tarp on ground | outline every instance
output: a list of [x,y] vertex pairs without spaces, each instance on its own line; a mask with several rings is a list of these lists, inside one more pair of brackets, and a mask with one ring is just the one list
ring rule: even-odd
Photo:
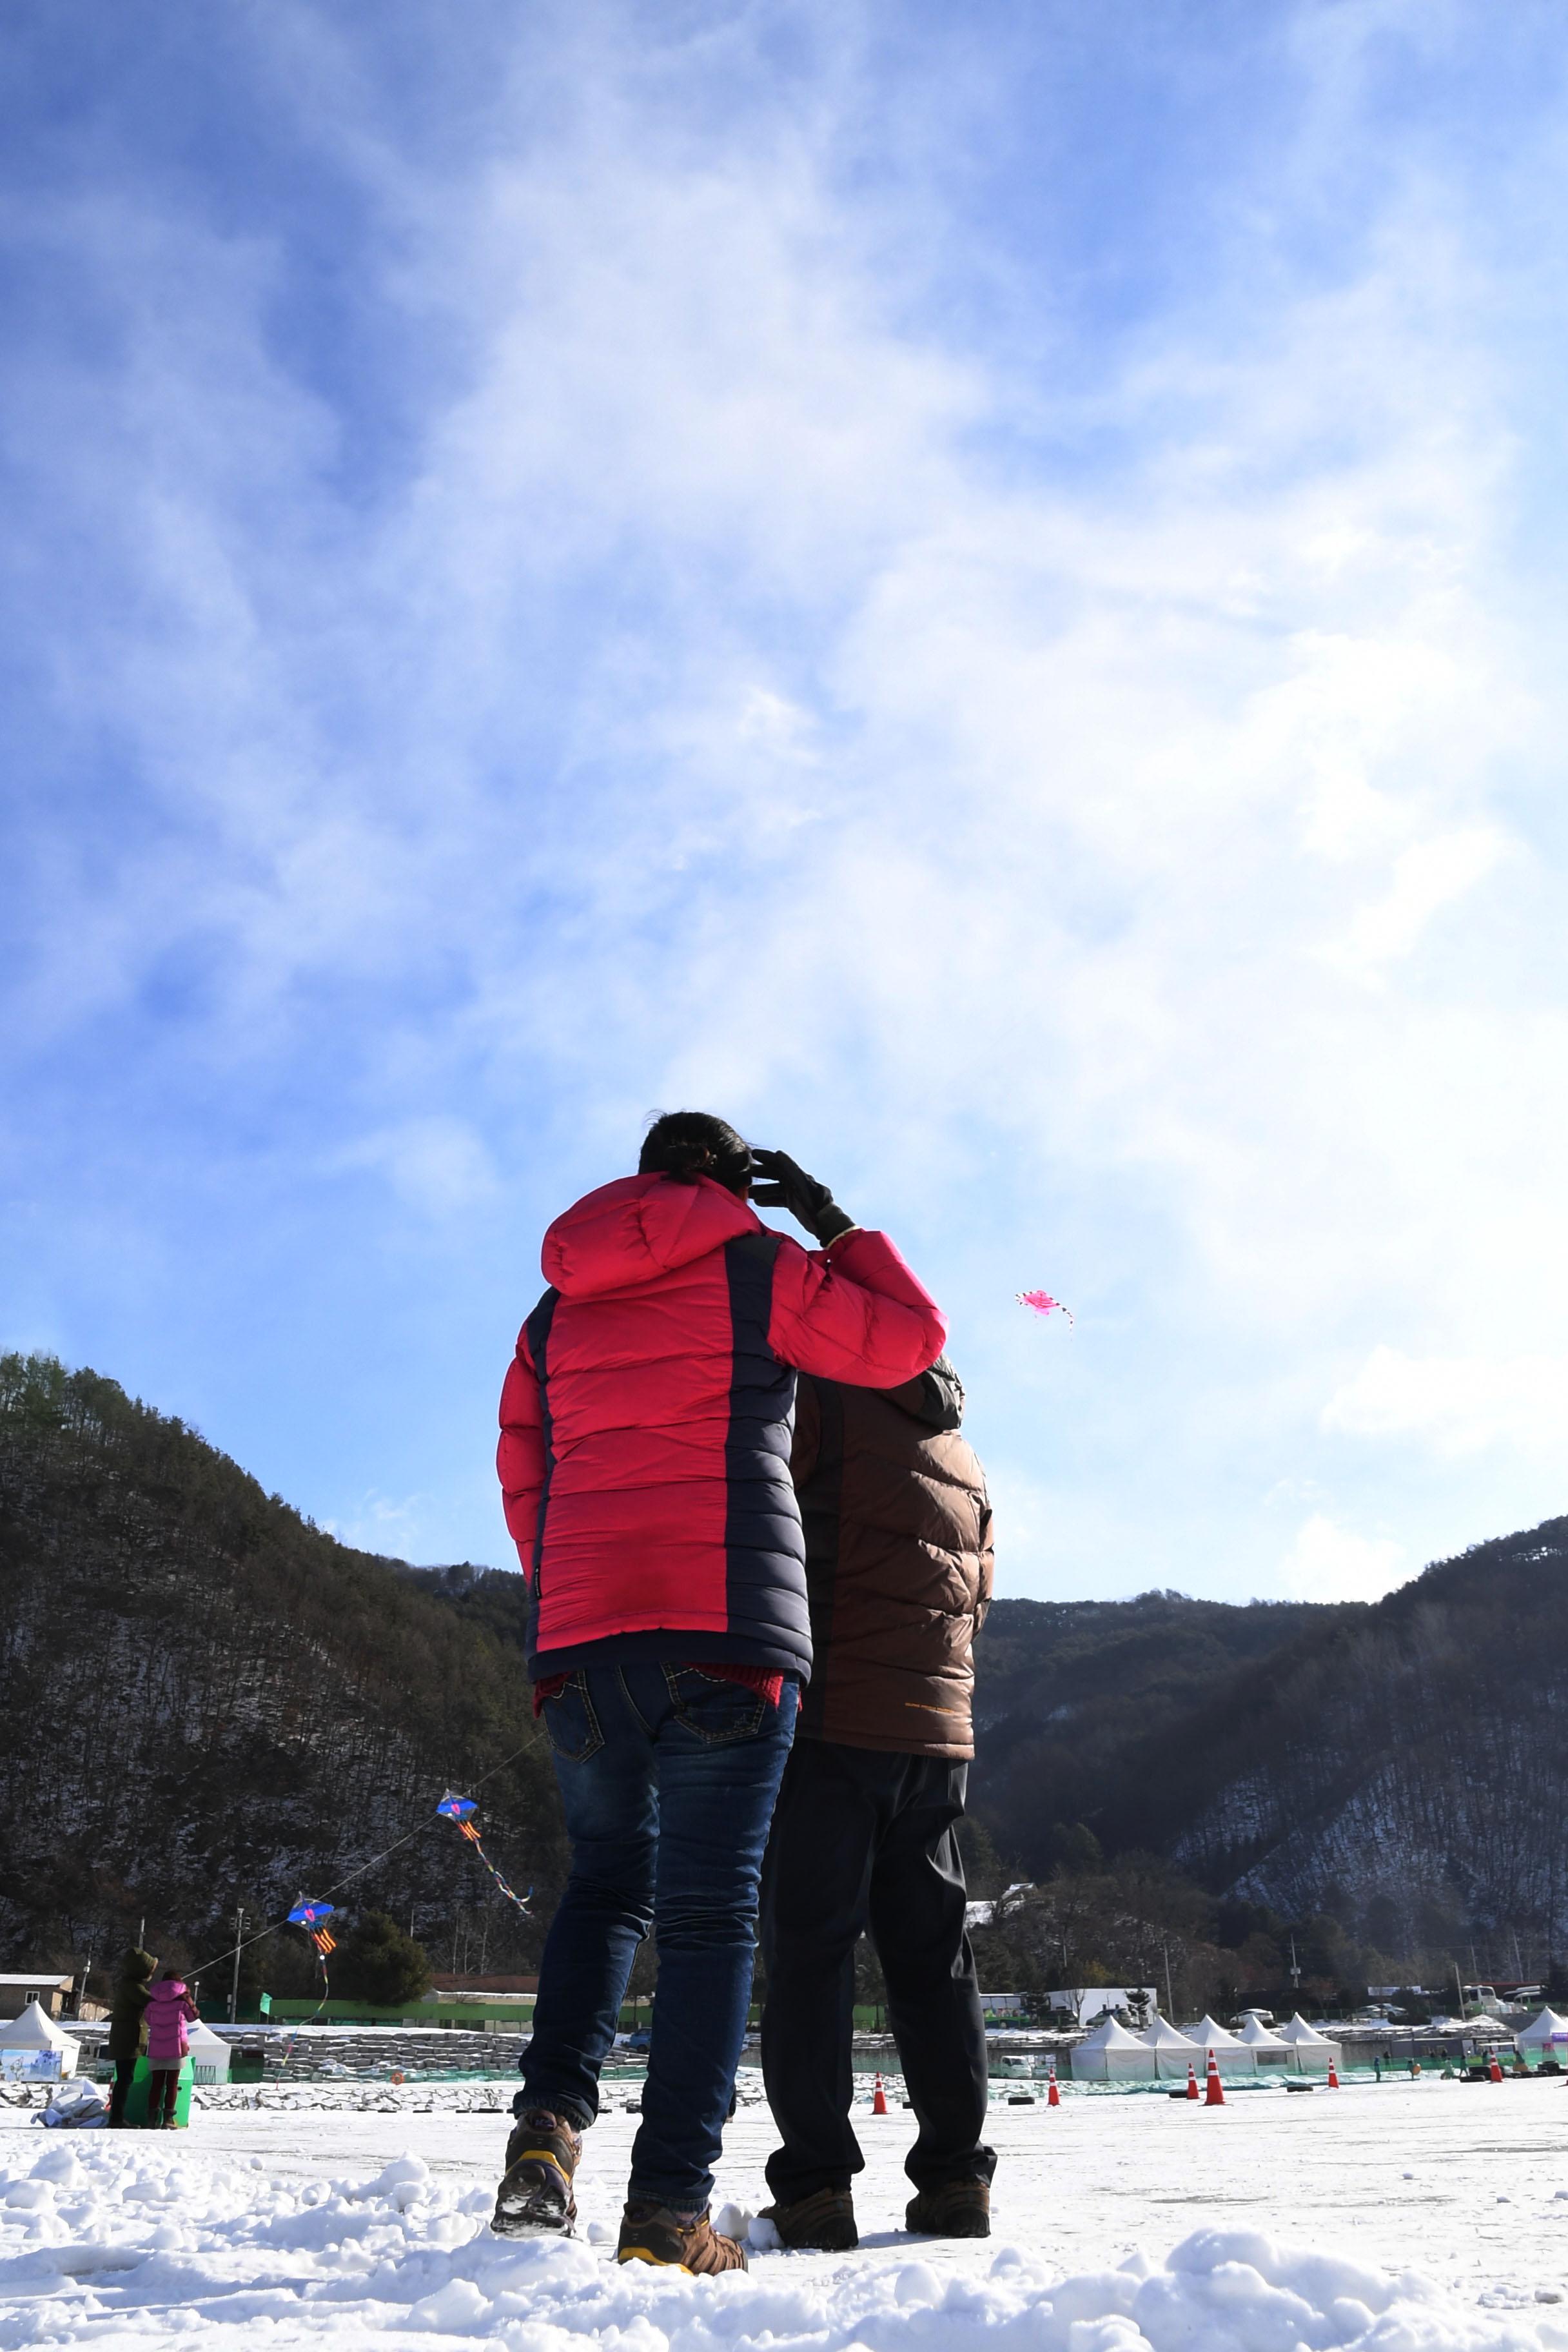
[[1082,2042],[1073,2045],[1068,2053],[1074,2081],[1124,2081],[1157,2079],[1157,2053],[1113,2019],[1108,2019]]

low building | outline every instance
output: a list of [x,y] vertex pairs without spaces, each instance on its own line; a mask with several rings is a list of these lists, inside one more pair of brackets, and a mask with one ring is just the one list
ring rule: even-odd
[[538,1975],[436,1973],[432,1979],[433,1989],[437,1994],[464,1995],[495,1993],[512,1995],[533,1995],[538,1992]]
[[0,1974],[0,2021],[18,2018],[30,2002],[37,2000],[45,2014],[54,2020],[63,2016],[75,1986],[74,1976],[49,1971],[44,1972]]
[[1108,2015],[1124,2021],[1140,2016],[1145,2019],[1155,2012],[1156,1995],[1153,1988],[1122,1988],[1104,1986],[1090,1986],[1049,1991],[1046,1998],[1048,2010],[1068,2012],[1076,2027],[1093,2027]]
[[[269,1997],[264,2013],[274,2021],[318,2021],[324,2024],[393,2025],[408,2028],[433,2026],[450,2031],[522,2033],[531,2029],[535,1995],[530,1991],[451,1991],[435,1989],[422,2000],[390,2008],[347,1997],[319,2000]],[[624,2009],[623,2019],[632,2013]]]

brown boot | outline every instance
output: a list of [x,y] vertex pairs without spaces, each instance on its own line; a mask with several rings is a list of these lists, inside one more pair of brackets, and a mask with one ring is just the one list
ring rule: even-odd
[[570,2235],[576,2213],[572,2184],[581,2154],[581,2137],[567,2121],[546,2108],[524,2110],[509,2137],[503,2175],[491,2223],[492,2231],[502,2236],[548,2231]]
[[746,2252],[738,2242],[713,2231],[708,2210],[688,2217],[647,2202],[627,2200],[618,2238],[616,2259],[619,2263],[639,2261],[660,2266],[676,2266],[695,2276],[748,2268]]
[[906,2227],[912,2232],[954,2238],[984,2238],[989,2236],[989,2185],[983,2179],[964,2179],[918,2192],[906,2208]]
[[784,2249],[839,2252],[853,2250],[859,2244],[850,2189],[826,2188],[791,2203],[765,2207],[758,2218],[772,2221]]

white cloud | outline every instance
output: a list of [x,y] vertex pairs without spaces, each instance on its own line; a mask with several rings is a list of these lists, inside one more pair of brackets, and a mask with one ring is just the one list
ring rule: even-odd
[[495,1202],[501,1191],[500,1176],[487,1147],[473,1128],[457,1118],[434,1117],[412,1119],[369,1134],[330,1154],[323,1163],[327,1173],[368,1168],[382,1175],[394,1193],[406,1205],[437,1223]]
[[1390,1538],[1365,1538],[1340,1526],[1323,1514],[1315,1514],[1303,1524],[1279,1570],[1280,1583],[1287,1597],[1309,1601],[1375,1601],[1408,1580],[1412,1572],[1404,1546]]
[[[879,1214],[924,1226],[932,1263],[980,1216],[1008,1262],[996,1285],[1118,1294],[1126,1488],[1113,1528],[1082,1490],[1058,1515],[1082,1532],[1059,1574],[1130,1582],[1117,1550],[1190,1583],[1194,1561],[1156,1552],[1194,1433],[1257,1487],[1300,1476],[1336,1357],[1442,1318],[1434,1345],[1527,1361],[1568,1314],[1558,1179],[1568,1120],[1539,1079],[1568,1049],[1563,948],[1531,794],[1563,736],[1557,642],[1511,574],[1528,365],[1479,331],[1465,187],[1395,169],[1342,245],[1292,259],[1337,157],[1376,145],[1362,109],[1382,43],[1350,39],[1366,10],[1302,9],[1306,129],[1234,195],[1239,241],[1213,278],[1075,347],[1047,252],[1031,267],[1036,363],[948,303],[996,235],[923,184],[906,203],[860,194],[866,100],[850,44],[784,99],[744,11],[715,42],[648,58],[631,18],[596,10],[551,107],[521,49],[466,157],[404,148],[325,18],[290,10],[291,39],[314,32],[315,125],[374,219],[359,293],[443,361],[409,377],[403,459],[353,499],[337,488],[339,418],[281,357],[275,252],[145,188],[47,224],[65,269],[123,303],[124,361],[94,377],[63,356],[37,391],[26,457],[110,585],[46,618],[70,664],[55,716],[74,744],[110,734],[151,814],[49,838],[34,984],[16,1023],[37,1037],[126,1006],[193,938],[218,943],[195,1049],[216,1068],[315,1048],[326,1005],[346,1005],[329,1165],[372,1169],[435,1226],[620,1150],[652,1103],[706,1097],[854,1175]],[[686,110],[679,59],[723,50],[752,77],[745,107]],[[1040,1441],[995,1358],[994,1422],[1022,1480]],[[1060,1412],[1085,1415],[1094,1340]],[[1033,1558],[1062,1560],[1037,1511]],[[1552,125],[1533,152],[1559,185]]]
[[398,1500],[373,1491],[362,1496],[351,1517],[344,1520],[323,1519],[323,1530],[349,1548],[406,1559],[417,1558],[422,1547],[428,1551],[429,1497],[416,1493]]
[[1383,965],[1412,953],[1436,915],[1473,888],[1496,866],[1508,846],[1502,835],[1494,828],[1479,827],[1431,838],[1405,850],[1395,861],[1391,886],[1384,897],[1358,910],[1344,939],[1325,950],[1326,956],[1359,976],[1372,978]]
[[1389,1346],[1377,1347],[1352,1380],[1337,1391],[1324,1409],[1321,1421],[1325,1429],[1363,1438],[1413,1437],[1443,1455],[1462,1456],[1500,1444],[1562,1459],[1568,1433],[1568,1357],[1538,1354],[1504,1360],[1478,1357],[1413,1357]]

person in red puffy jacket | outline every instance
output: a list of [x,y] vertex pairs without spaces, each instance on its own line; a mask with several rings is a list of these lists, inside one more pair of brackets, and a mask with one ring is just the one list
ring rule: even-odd
[[[728,1124],[707,1114],[672,1113],[653,1124],[635,1175],[598,1188],[553,1223],[543,1244],[544,1296],[525,1322],[503,1390],[499,1466],[508,1520],[530,1587],[528,1659],[556,1767],[572,1853],[568,1885],[550,1931],[493,2226],[502,2233],[572,2226],[573,2179],[637,1944],[654,1927],[660,1958],[649,2063],[618,2255],[704,2270],[745,2266],[742,2250],[712,2231],[706,2212],[749,2005],[761,1858],[812,1652],[801,1519],[789,1467],[795,1370],[879,1389],[914,1379],[940,1356],[947,1328],[939,1309],[885,1235],[858,1228],[822,1186],[782,1152],[753,1152]],[[753,1203],[786,1208],[816,1239],[813,1250],[763,1226]]]

